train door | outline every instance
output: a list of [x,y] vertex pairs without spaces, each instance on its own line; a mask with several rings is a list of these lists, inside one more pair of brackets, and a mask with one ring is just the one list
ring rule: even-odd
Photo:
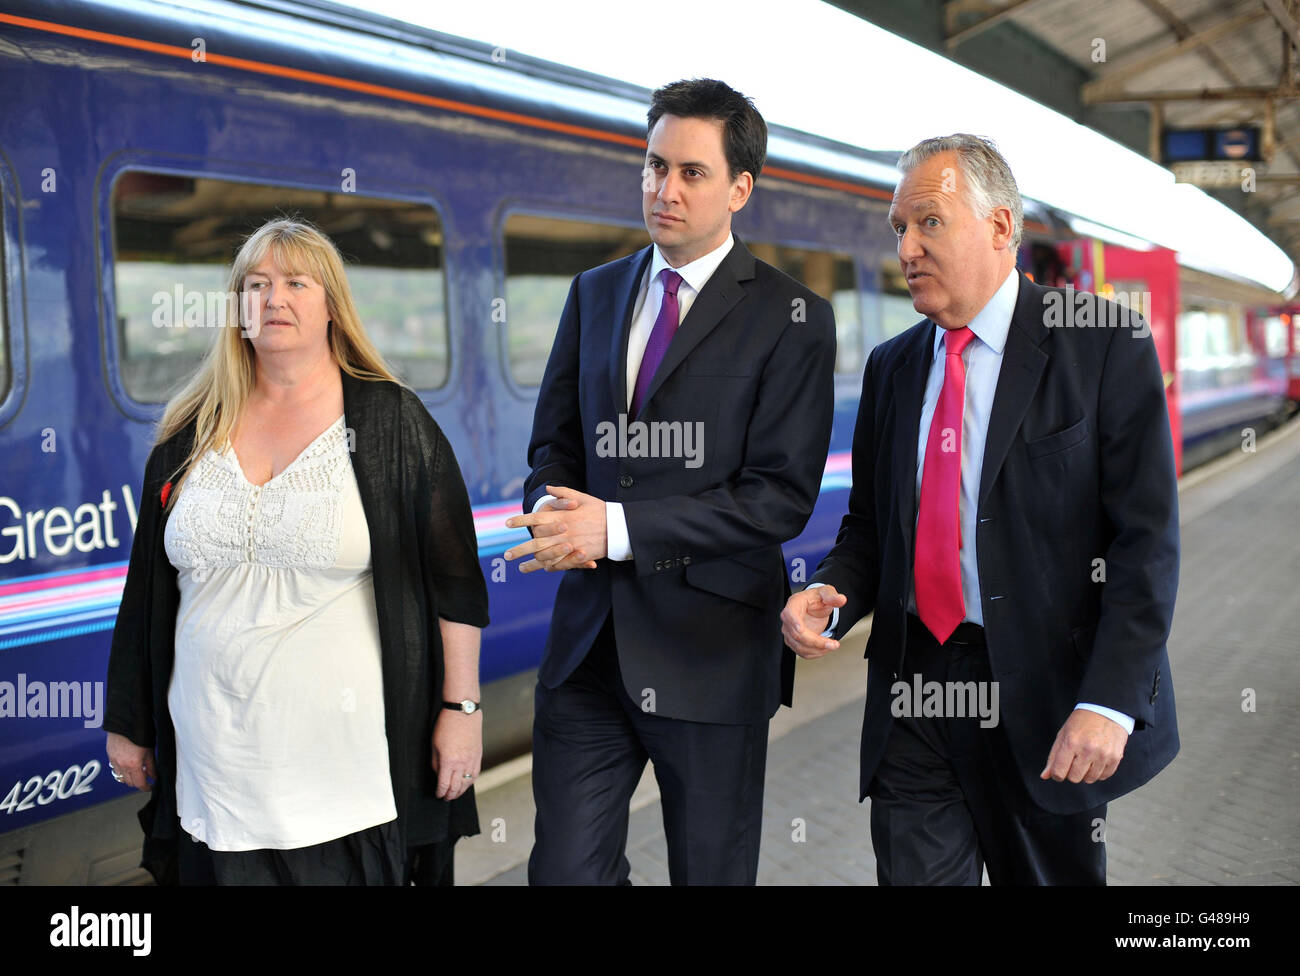
[[1288,351],[1287,355],[1288,369],[1288,387],[1287,392],[1290,399],[1300,404],[1300,306],[1292,306],[1281,311],[1279,317],[1287,328]]
[[1300,403],[1300,303],[1260,310],[1251,310],[1248,314],[1248,323],[1261,348],[1271,362],[1280,358],[1284,361],[1280,372],[1283,378],[1286,396],[1292,401]]

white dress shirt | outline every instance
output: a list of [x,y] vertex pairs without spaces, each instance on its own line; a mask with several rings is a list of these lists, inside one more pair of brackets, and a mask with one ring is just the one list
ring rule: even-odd
[[[983,622],[976,547],[978,498],[988,426],[1008,332],[1018,295],[1019,275],[1013,268],[1003,283],[968,325],[975,336],[963,353],[966,373],[965,397],[961,438],[961,470],[959,496],[960,549],[959,553],[960,573],[966,620],[982,626]],[[919,520],[919,500],[929,432],[945,376],[945,330],[936,327],[932,350],[932,361],[924,392],[919,427],[915,487],[917,516]],[[916,613],[914,586],[908,593],[908,611]]]
[[[1019,275],[1014,267],[996,292],[968,324],[975,337],[962,354],[966,372],[965,399],[962,424],[959,505],[960,539],[959,562],[966,621],[983,626],[977,551],[977,530],[978,501],[987,433],[1008,333],[1018,297]],[[945,376],[944,328],[936,328],[932,348],[932,360],[924,392],[919,426],[915,484],[917,516],[929,431]],[[1095,711],[1115,721],[1132,734],[1134,718],[1102,706],[1082,702],[1075,707]],[[916,614],[914,586],[909,588],[907,610]],[[838,625],[838,608],[834,609],[825,637]]]
[[[684,320],[699,293],[734,246],[734,236],[730,234],[720,246],[688,264],[674,268],[654,244],[651,263],[641,281],[633,309],[627,346],[626,377],[627,402],[624,406],[629,410],[642,360],[662,304],[664,291],[659,275],[666,268],[676,271],[682,278],[677,295],[679,315],[678,326]],[[634,559],[621,503],[606,500],[607,554],[610,560],[625,561]],[[547,494],[538,499],[534,506],[534,512],[554,496]]]

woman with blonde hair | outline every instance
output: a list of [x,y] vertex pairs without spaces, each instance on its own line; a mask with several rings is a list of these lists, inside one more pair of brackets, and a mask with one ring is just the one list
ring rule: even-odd
[[146,835],[144,863],[162,883],[403,883],[408,849],[445,844],[478,831],[472,788],[482,757],[482,715],[477,711],[479,631],[487,624],[487,599],[467,492],[450,444],[416,395],[396,381],[361,326],[338,251],[324,234],[302,221],[277,218],[249,236],[232,263],[226,324],[196,376],[167,404],[148,463],[125,589],[112,642],[104,723],[111,769],[119,781],[154,794],[140,816]]

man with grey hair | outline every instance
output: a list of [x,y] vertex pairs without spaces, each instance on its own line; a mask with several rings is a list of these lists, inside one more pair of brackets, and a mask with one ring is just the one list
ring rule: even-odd
[[[861,617],[874,612],[860,762],[860,797],[872,796],[871,827],[880,883],[980,883],[985,865],[992,883],[1104,884],[1106,803],[1146,782],[1173,759],[1179,746],[1166,645],[1174,605],[1179,559],[1176,478],[1162,372],[1142,317],[1083,293],[1060,321],[1061,291],[1039,286],[1015,270],[1023,207],[1011,169],[989,140],[962,134],[923,141],[904,155],[889,216],[914,307],[924,320],[874,349],[866,367],[853,445],[853,484],[836,543],[805,590],[792,596],[781,614],[785,642],[806,660],[823,656]],[[1076,323],[1121,323],[1119,328],[1059,328]]]

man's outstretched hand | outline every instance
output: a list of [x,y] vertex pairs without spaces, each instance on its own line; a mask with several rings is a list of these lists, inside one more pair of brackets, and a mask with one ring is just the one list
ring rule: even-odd
[[820,636],[827,629],[833,609],[845,606],[847,598],[839,593],[830,584],[808,589],[792,594],[781,614],[782,632],[786,644],[799,656],[806,659],[816,659],[839,647],[838,641]]

